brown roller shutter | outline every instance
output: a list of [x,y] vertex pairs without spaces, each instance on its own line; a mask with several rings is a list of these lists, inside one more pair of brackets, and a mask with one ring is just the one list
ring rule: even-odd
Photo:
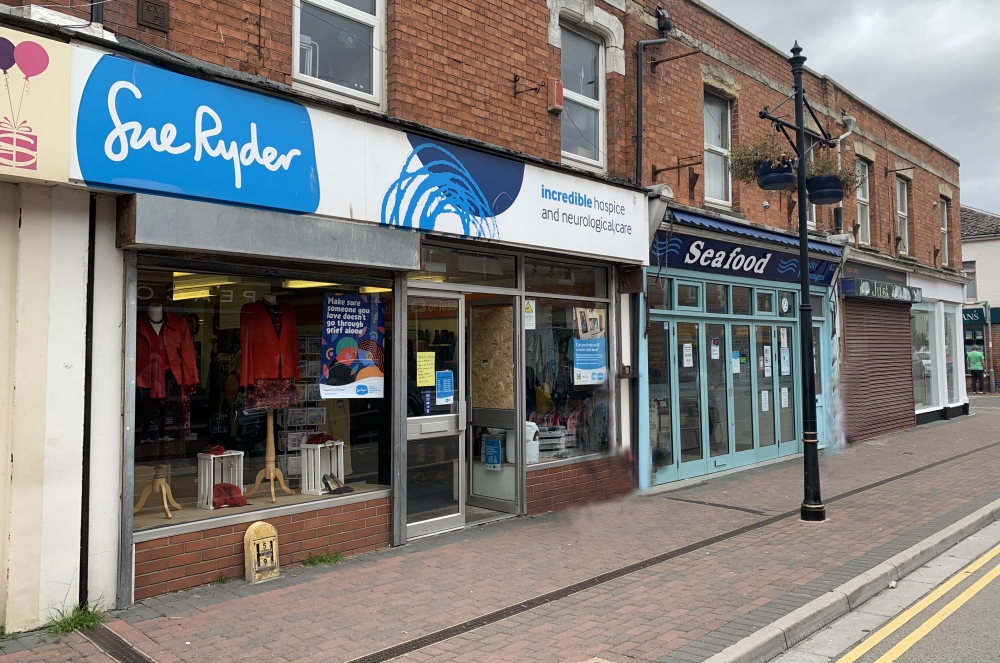
[[845,337],[845,351],[840,374],[845,418],[845,430],[848,441],[855,442],[915,426],[913,391],[910,305],[891,302],[845,298],[844,303]]

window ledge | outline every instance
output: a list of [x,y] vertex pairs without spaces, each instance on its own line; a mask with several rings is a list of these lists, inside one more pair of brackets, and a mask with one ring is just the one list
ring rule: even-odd
[[152,528],[133,532],[131,540],[135,543],[165,538],[172,536],[273,518],[333,507],[343,506],[376,499],[391,497],[391,489],[380,489],[324,499],[320,499],[252,511],[240,512],[183,523]]
[[610,457],[611,454],[598,452],[569,458],[542,461],[536,464],[530,465],[525,468],[528,473],[539,470],[549,469],[578,463],[602,459]]
[[331,89],[325,86],[313,83],[307,78],[300,77],[295,75],[291,87],[293,91],[302,92],[333,101],[357,107],[357,108],[384,114],[385,110],[381,102],[367,99]]

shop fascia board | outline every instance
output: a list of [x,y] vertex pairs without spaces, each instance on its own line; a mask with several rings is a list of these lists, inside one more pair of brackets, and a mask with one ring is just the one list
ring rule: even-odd
[[160,249],[299,260],[307,262],[334,263],[407,271],[419,270],[420,237],[418,233],[383,227],[375,224],[291,214],[146,194],[120,196],[118,210],[118,245],[125,249]]
[[845,257],[847,261],[879,267],[886,269],[965,285],[972,280],[958,272],[954,273],[947,271],[924,266],[918,263],[900,261],[892,257],[873,254],[848,246],[845,249]]

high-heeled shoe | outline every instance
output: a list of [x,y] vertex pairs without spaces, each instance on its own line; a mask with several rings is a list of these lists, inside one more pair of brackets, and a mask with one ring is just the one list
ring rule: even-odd
[[323,481],[330,493],[335,494],[345,494],[354,492],[353,487],[347,485],[337,477],[331,473],[323,476]]

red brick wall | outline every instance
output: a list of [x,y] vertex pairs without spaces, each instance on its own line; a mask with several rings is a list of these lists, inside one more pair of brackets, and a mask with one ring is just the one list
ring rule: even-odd
[[[220,576],[240,577],[244,576],[244,534],[250,523],[244,523],[137,543],[135,547],[135,600],[217,581]],[[391,526],[391,505],[388,497],[348,505],[331,507],[265,520],[277,528],[280,562],[283,566],[300,562],[310,554],[323,554],[331,552],[354,553],[365,552],[388,546]]]
[[594,460],[548,468],[530,469],[527,474],[527,510],[529,515],[559,510],[589,502],[605,500],[630,493],[637,487],[630,460],[625,456],[617,455]]

